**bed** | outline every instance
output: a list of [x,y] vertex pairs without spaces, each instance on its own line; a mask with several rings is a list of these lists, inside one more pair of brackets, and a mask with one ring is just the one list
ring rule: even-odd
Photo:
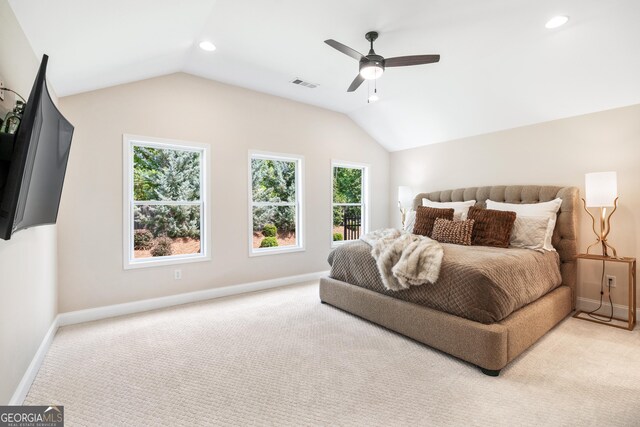
[[[456,281],[461,275],[447,274],[446,254],[461,249],[445,244],[445,257],[439,280],[434,284],[433,295],[427,295],[428,287],[421,286],[410,289],[418,296],[405,292],[399,295],[380,287],[377,277],[364,275],[361,265],[367,262],[362,256],[366,243],[354,242],[349,250],[337,255],[335,250],[330,256],[330,263],[336,262],[331,257],[342,256],[342,271],[332,268],[332,276],[321,279],[319,292],[321,301],[346,311],[478,366],[487,375],[497,376],[503,368],[568,315],[575,308],[576,292],[576,257],[577,253],[576,230],[578,206],[578,189],[574,187],[534,186],[490,186],[418,194],[414,200],[414,208],[421,204],[423,198],[438,202],[477,200],[476,206],[485,207],[487,199],[510,203],[537,203],[562,198],[562,204],[558,213],[552,243],[557,252],[540,253],[525,249],[501,249],[474,247],[471,265],[484,265],[486,259],[521,256],[551,273],[544,279],[535,279],[538,275],[526,275],[524,269],[519,276],[523,282],[504,289],[488,288],[481,282],[488,270],[477,272],[472,268],[465,270],[465,284],[455,289]],[[352,273],[343,267],[349,256],[354,257]],[[553,277],[552,268],[546,268],[555,262],[559,277]],[[490,295],[503,302],[497,305],[485,295]],[[518,289],[526,291],[511,296]],[[505,268],[499,264],[494,269]],[[468,306],[475,301],[471,310]]]

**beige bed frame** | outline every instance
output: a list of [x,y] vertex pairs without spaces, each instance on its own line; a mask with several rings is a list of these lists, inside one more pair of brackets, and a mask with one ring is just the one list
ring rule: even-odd
[[486,206],[486,200],[513,203],[535,203],[549,201],[559,197],[563,200],[557,219],[552,242],[559,254],[561,265],[562,285],[537,300],[518,310],[499,322],[487,325],[391,297],[331,278],[322,278],[320,282],[320,300],[329,304],[476,365],[487,375],[497,376],[501,369],[534,343],[568,315],[575,308],[576,294],[576,259],[577,251],[576,232],[578,205],[578,189],[574,187],[529,186],[500,186],[478,187],[419,194],[414,198],[414,208],[422,204],[422,197],[439,202],[477,200],[476,206]]

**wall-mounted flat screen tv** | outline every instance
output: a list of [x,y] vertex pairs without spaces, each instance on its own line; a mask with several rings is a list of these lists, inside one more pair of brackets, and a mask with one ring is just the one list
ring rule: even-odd
[[[0,151],[5,157],[0,156],[0,239],[9,240],[14,232],[39,225],[52,224],[56,222],[74,127],[60,112],[53,102],[48,91],[46,81],[46,71],[48,56],[44,55],[21,121],[15,135],[4,135],[0,142],[4,146]],[[12,148],[6,144],[12,144]]]

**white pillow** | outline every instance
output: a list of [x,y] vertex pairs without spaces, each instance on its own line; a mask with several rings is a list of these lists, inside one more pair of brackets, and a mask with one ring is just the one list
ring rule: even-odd
[[557,218],[557,213],[562,203],[562,199],[557,198],[551,201],[531,204],[516,204],[496,202],[487,199],[487,209],[491,209],[503,211],[511,211],[515,212],[517,216],[529,217],[544,216],[549,219],[545,236],[543,250],[554,251],[551,241]]
[[405,219],[404,230],[410,233],[413,233],[413,229],[415,224],[416,216],[416,211],[414,210],[409,210],[406,214]]
[[422,198],[422,206],[430,207],[435,208],[445,209],[454,208],[454,220],[466,220],[467,215],[469,208],[476,204],[475,200],[466,201],[462,202],[435,202],[430,200],[426,198]]

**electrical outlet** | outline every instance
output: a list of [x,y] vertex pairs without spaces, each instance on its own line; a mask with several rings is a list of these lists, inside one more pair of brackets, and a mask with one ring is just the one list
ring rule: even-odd
[[606,278],[605,286],[612,287],[610,288],[615,288],[616,286],[616,276],[611,275],[607,275]]
[[1,90],[5,87],[4,80],[0,75],[0,102],[4,101],[5,99],[5,91],[3,90]]
[[174,279],[177,280],[181,280],[182,276],[182,273],[180,269],[176,269],[175,271],[174,269]]

